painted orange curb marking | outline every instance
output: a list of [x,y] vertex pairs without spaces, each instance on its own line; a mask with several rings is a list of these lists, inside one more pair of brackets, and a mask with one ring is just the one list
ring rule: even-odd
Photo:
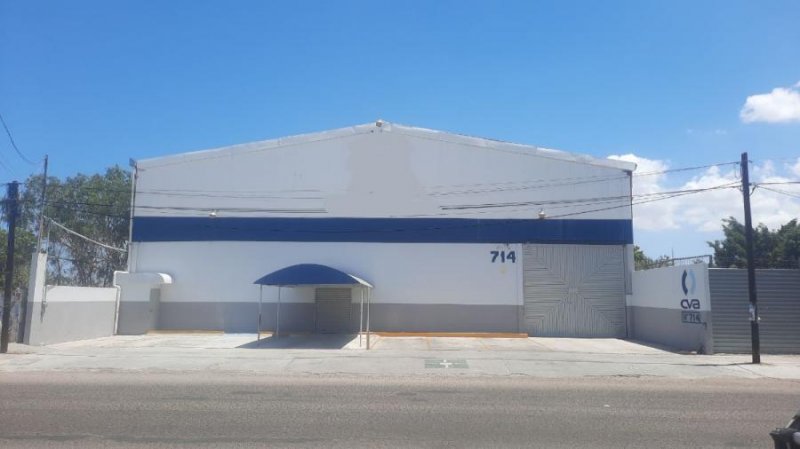
[[524,333],[492,333],[470,332],[371,332],[374,334],[384,337],[450,337],[473,338],[528,338],[528,334]]

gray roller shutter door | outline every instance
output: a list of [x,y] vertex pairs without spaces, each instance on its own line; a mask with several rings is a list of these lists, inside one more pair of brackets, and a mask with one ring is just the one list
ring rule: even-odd
[[352,292],[350,288],[317,288],[315,292],[316,310],[316,331],[320,333],[345,333],[350,331],[351,314],[352,304]]
[[625,270],[623,246],[577,245],[523,245],[524,317],[525,330],[532,336],[566,337],[608,337],[621,338],[626,336]]
[[[762,352],[796,354],[800,353],[800,270],[756,270],[756,278],[760,320],[760,339]],[[749,353],[751,349],[751,334],[749,316],[749,298],[746,269],[710,269],[709,280],[714,351],[718,353]]]

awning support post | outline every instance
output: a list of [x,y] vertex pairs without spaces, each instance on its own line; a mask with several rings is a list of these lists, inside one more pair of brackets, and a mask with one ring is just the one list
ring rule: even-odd
[[259,292],[258,315],[258,327],[257,332],[258,336],[257,339],[257,344],[260,344],[260,338],[262,323],[262,312],[263,290],[263,285],[259,285]]
[[282,289],[279,285],[278,290],[277,312],[276,320],[275,335],[276,338],[279,337],[280,319],[281,294]]
[[366,349],[369,350],[370,348],[370,313],[371,293],[371,289],[369,289],[367,293],[367,313],[366,326],[367,330],[366,343]]
[[360,307],[360,314],[359,337],[359,347],[363,346],[362,345],[362,338],[364,327],[364,323],[363,325],[364,319],[364,288],[365,287],[361,286],[360,291],[361,296]]

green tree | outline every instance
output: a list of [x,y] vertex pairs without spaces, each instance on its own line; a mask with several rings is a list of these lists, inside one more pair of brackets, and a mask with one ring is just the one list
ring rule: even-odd
[[663,267],[670,265],[670,257],[666,255],[662,255],[655,259],[648,257],[638,245],[634,245],[634,257],[635,269],[639,270]]
[[[12,287],[15,291],[27,288],[28,277],[32,253],[35,251],[36,239],[35,235],[24,229],[18,229],[15,236],[14,266],[14,275]],[[0,261],[0,294],[5,287],[6,256],[7,252],[7,239],[8,233],[6,229],[0,229]]]
[[780,229],[775,232],[775,243],[771,253],[772,262],[776,267],[787,268],[800,268],[800,227],[796,218],[786,224],[782,225]]
[[634,257],[635,269],[639,270],[647,268],[652,263],[652,259],[646,256],[642,249],[638,245],[634,245],[633,254],[634,252]]
[[[48,254],[48,279],[50,283],[89,286],[110,286],[113,279],[113,271],[125,268],[127,254],[105,248],[61,229],[51,223],[49,218],[78,233],[112,247],[126,248],[128,236],[130,197],[130,173],[115,165],[101,174],[88,175],[80,174],[62,180],[49,176],[47,186],[47,201],[44,207],[46,247]],[[35,236],[39,226],[40,200],[42,181],[42,175],[33,175],[26,181],[21,199],[22,208],[19,226]],[[29,258],[32,249],[28,247],[25,257]]]
[[[798,268],[798,260],[800,256],[800,228],[796,219],[784,225],[776,231],[772,231],[761,223],[755,228],[753,234],[755,268]],[[728,268],[746,268],[747,266],[744,226],[732,217],[723,220],[723,239],[706,242],[714,251],[714,261],[716,266]]]

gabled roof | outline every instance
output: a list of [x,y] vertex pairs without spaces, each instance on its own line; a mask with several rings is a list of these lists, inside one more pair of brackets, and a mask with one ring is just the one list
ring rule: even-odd
[[301,144],[342,138],[347,136],[380,132],[392,132],[419,138],[459,144],[467,147],[480,148],[537,156],[545,158],[585,164],[628,171],[634,171],[636,164],[620,160],[596,158],[591,156],[534,146],[519,144],[416,127],[407,126],[378,120],[377,122],[332,130],[292,136],[223,147],[146,159],[137,161],[137,166],[141,168],[156,167],[162,165],[241,154]]

